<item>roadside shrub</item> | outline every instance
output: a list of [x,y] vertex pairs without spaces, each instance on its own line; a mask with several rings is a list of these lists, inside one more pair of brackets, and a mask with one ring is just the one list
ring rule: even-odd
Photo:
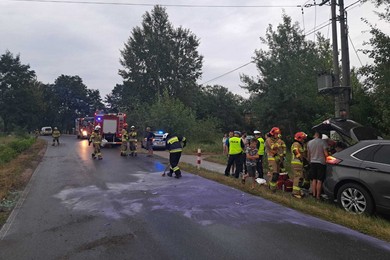
[[[30,138],[22,138],[24,139],[18,138],[12,139],[12,141],[6,142],[1,142],[0,147],[0,164],[3,164],[9,162],[19,154],[26,150],[35,142],[34,138],[28,137]],[[4,137],[8,140],[11,139],[8,137]]]
[[26,150],[33,144],[35,140],[32,138],[29,138],[25,139],[18,139],[10,143],[9,146],[18,153],[20,153]]
[[8,146],[2,145],[0,147],[0,164],[2,164],[6,163],[10,161],[14,158],[16,157],[17,153],[15,150]]

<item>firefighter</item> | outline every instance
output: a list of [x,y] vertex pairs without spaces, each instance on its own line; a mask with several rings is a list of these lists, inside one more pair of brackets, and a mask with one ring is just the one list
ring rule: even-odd
[[57,143],[58,147],[60,143],[59,142],[60,132],[57,127],[54,127],[54,129],[52,133],[53,141],[52,146],[55,146],[55,143]]
[[137,132],[135,128],[135,126],[131,126],[130,129],[130,131],[128,135],[129,136],[130,148],[131,156],[137,156]]
[[121,132],[121,142],[122,140],[121,149],[121,156],[127,156],[128,147],[129,143],[129,137],[127,129],[128,125],[129,124],[125,123],[123,124],[123,128]]
[[265,142],[267,156],[268,166],[268,175],[267,173],[268,178],[269,186],[272,191],[276,191],[276,184],[279,176],[280,168],[280,157],[278,156],[279,146],[278,140],[281,133],[280,129],[277,127],[273,127],[269,133],[269,134]]
[[178,179],[182,177],[180,169],[178,165],[181,156],[182,150],[186,145],[186,138],[175,134],[168,134],[166,138],[166,149],[169,150],[170,156],[169,154],[170,170],[167,176],[172,177],[173,173],[175,173],[175,178],[179,178]]
[[40,134],[40,133],[38,129],[35,129],[34,134],[35,134],[35,138],[38,138]]
[[94,150],[92,154],[92,158],[94,159],[99,158],[97,159],[102,160],[101,148],[100,147],[102,141],[102,137],[100,131],[101,127],[98,125],[97,125],[94,130],[94,131],[91,135],[89,141],[89,147],[92,142],[93,144]]
[[291,149],[292,158],[291,161],[291,165],[293,172],[294,175],[293,180],[293,188],[292,195],[296,198],[302,198],[304,194],[301,190],[302,185],[304,176],[303,175],[303,165],[305,153],[305,149],[304,142],[306,140],[307,136],[308,135],[303,132],[297,132],[294,137],[295,142],[292,144]]
[[282,135],[280,134],[277,136],[278,150],[276,161],[279,163],[279,172],[286,172],[285,164],[287,148],[285,143],[282,139]]

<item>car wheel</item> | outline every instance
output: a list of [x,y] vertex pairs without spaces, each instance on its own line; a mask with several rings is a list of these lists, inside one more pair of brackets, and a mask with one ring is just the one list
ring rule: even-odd
[[339,206],[349,212],[357,214],[372,214],[374,209],[374,204],[372,199],[370,195],[365,188],[358,184],[352,183],[345,184],[338,190],[337,199]]

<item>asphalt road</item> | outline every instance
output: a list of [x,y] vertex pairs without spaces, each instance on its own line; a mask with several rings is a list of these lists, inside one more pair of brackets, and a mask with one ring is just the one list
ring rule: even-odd
[[20,201],[7,222],[0,231],[0,259],[183,259],[368,259],[390,259],[390,244],[337,225],[303,214],[268,201],[188,173],[183,172],[183,178],[179,179],[160,176],[166,165],[166,160],[157,157],[149,158],[144,153],[134,158],[119,157],[119,148],[103,149],[103,161],[92,160],[90,154],[92,149],[85,140],[78,140],[72,136],[63,136],[59,147],[48,146],[44,159],[35,172]]

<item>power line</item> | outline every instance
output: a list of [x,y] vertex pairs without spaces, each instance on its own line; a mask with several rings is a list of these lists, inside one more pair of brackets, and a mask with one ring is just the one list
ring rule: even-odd
[[351,4],[344,8],[344,10],[346,10],[352,6],[353,6],[358,3],[363,1],[361,0],[359,0]]
[[[317,13],[317,10],[316,1],[314,0],[315,12],[314,24],[314,28],[316,28]],[[315,42],[316,35],[314,34],[313,42],[314,41]]]
[[362,67],[363,67],[363,65],[356,49],[349,34],[348,33],[348,37],[352,46],[359,61]]
[[241,5],[200,5],[178,4],[158,4],[144,3],[146,4],[138,3],[113,2],[95,1],[84,1],[52,0],[7,0],[14,2],[29,2],[46,3],[75,4],[98,5],[110,5],[133,6],[154,6],[156,5],[168,7],[175,7],[198,8],[295,8],[300,7],[297,5],[247,5],[249,6]]
[[327,26],[332,23],[330,22],[328,22],[328,23],[320,27],[318,27],[315,29],[314,29],[310,32],[304,35],[307,36],[318,31]]
[[227,75],[244,67],[252,63],[253,63],[255,62],[251,61],[234,69],[221,75],[211,79],[207,81],[200,84],[201,85],[203,85],[215,80]]

